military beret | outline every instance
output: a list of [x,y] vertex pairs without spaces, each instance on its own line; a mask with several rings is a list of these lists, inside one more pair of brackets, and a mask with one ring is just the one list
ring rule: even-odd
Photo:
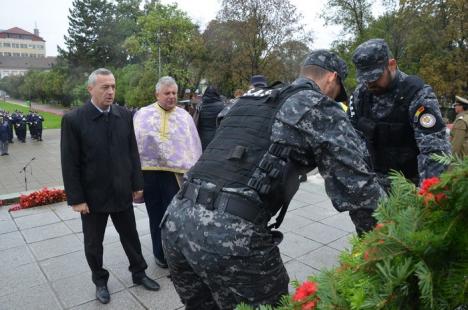
[[347,101],[347,97],[346,90],[343,83],[347,76],[347,66],[345,62],[338,56],[334,53],[327,50],[322,49],[318,50],[315,50],[309,53],[305,59],[303,63],[303,67],[311,65],[315,65],[327,70],[331,72],[337,72],[338,76],[340,77],[341,91],[336,100],[342,102]]
[[358,46],[353,55],[352,60],[356,67],[357,71],[357,78],[359,82],[373,82],[380,78],[384,71],[390,57],[390,52],[387,43],[382,39],[371,39]]

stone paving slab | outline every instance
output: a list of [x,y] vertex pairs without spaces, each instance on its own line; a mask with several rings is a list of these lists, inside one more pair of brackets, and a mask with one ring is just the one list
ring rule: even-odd
[[[88,271],[77,275],[62,279],[52,282],[52,287],[56,293],[58,298],[64,306],[65,308],[69,308],[83,304],[93,300],[95,300],[95,285],[90,281],[92,272]],[[121,292],[125,287],[110,273],[108,284],[109,293]]]
[[37,260],[42,260],[66,254],[76,251],[81,250],[83,246],[82,242],[74,235],[69,235],[60,237],[46,240],[30,244],[30,247]]
[[13,231],[13,232],[2,234],[0,234],[0,251],[3,250],[8,250],[6,249],[17,247],[21,245],[25,245],[25,242],[20,232],[18,231]]
[[0,296],[2,296],[14,293],[17,289],[28,288],[33,287],[37,285],[47,283],[47,280],[42,272],[36,262],[33,263],[11,267],[7,269],[2,268],[0,275],[1,280],[0,283]]
[[23,309],[46,310],[56,310],[63,309],[54,293],[48,284],[42,284],[29,288],[17,289],[14,293],[0,297],[0,309]]
[[31,140],[29,132],[25,143],[21,143],[14,139],[14,143],[9,145],[9,156],[0,156],[0,174],[2,177],[0,180],[0,196],[9,193],[18,193],[26,191],[24,179],[24,174],[19,172],[32,158],[36,158],[30,164],[26,171],[26,175],[28,183],[28,190],[36,190],[45,187],[52,187],[63,184],[62,180],[59,149],[60,137],[60,129],[43,130],[43,142]]
[[[8,213],[8,207],[0,207],[0,309],[152,309],[175,310],[183,307],[168,276],[168,269],[161,269],[154,262],[146,208],[144,204],[135,207],[135,217],[144,256],[148,264],[147,274],[158,281],[161,286],[160,292],[150,292],[132,283],[131,275],[128,269],[128,261],[111,220],[108,221],[104,244],[104,267],[110,271],[110,281],[109,285],[112,295],[111,304],[102,305],[96,301],[94,296],[95,290],[83,250],[83,239],[80,215],[74,212],[64,203]],[[333,207],[325,192],[323,181],[318,175],[312,175],[303,183],[292,201],[288,212],[280,229],[284,234],[284,239],[279,247],[286,268],[292,280],[304,281],[310,275],[318,273],[320,268],[327,268],[335,266],[340,251],[349,247],[349,238],[354,235],[354,227],[347,213],[338,213]],[[13,144],[12,154],[9,158],[1,157],[0,162],[0,173],[8,176],[0,181],[0,195],[6,194],[5,189],[12,189],[18,192],[22,191],[22,175],[16,175],[21,165],[35,155],[32,181],[38,184],[39,188],[46,186],[62,186],[59,155],[59,130],[45,131],[47,139],[42,143]]]

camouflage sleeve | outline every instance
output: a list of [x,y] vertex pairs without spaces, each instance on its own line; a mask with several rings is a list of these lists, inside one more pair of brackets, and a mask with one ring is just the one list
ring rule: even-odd
[[363,208],[368,209],[376,209],[379,198],[386,195],[378,183],[375,174],[370,172],[364,159],[367,152],[363,141],[359,137],[353,128],[346,114],[337,103],[316,92],[304,91],[293,96],[286,101],[285,106],[295,101],[302,101],[310,104],[303,105],[300,113],[291,113],[294,117],[281,116],[284,122],[289,122],[295,129],[300,131],[304,142],[307,156],[314,159],[324,180],[327,193],[336,209],[340,211],[354,210]]
[[347,113],[352,125],[356,128],[357,119],[357,115],[356,115],[359,103],[360,93],[362,86],[358,85],[358,86],[351,95],[349,99],[349,107]]
[[415,139],[420,152],[418,156],[418,165],[419,177],[421,181],[426,178],[438,175],[446,169],[446,166],[431,159],[431,154],[451,154],[451,149],[445,125],[443,121],[439,106],[438,101],[431,87],[427,85],[419,91],[414,100],[410,103],[409,112],[409,117],[414,130]]

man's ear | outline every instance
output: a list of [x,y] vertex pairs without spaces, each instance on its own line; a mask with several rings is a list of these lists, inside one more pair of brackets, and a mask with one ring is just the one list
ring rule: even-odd
[[330,84],[334,81],[339,78],[338,75],[338,73],[336,72],[331,72],[331,74],[329,74],[327,79]]

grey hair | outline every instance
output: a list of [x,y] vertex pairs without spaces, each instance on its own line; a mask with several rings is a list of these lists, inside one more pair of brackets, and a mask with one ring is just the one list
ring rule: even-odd
[[161,77],[155,86],[155,89],[156,93],[160,93],[159,92],[163,86],[166,86],[175,85],[177,88],[178,86],[175,80],[175,79],[169,76],[163,76],[165,77]]
[[90,74],[88,78],[88,86],[91,86],[96,84],[96,80],[98,75],[113,75],[111,71],[105,68],[101,68],[97,69]]

